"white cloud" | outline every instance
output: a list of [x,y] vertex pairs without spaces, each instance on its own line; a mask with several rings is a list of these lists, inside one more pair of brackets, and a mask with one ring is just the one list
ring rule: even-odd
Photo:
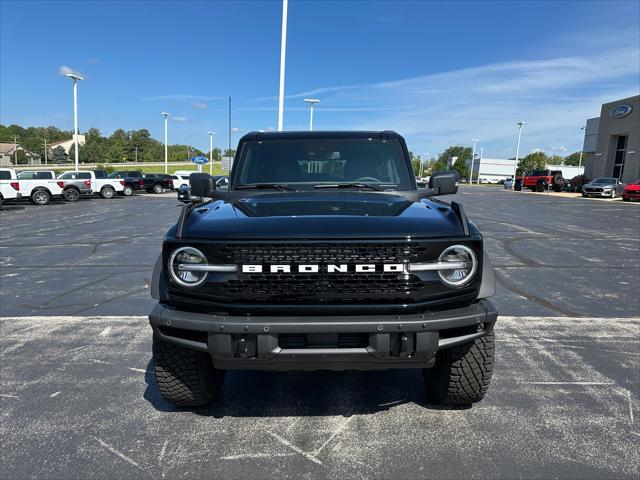
[[233,132],[238,132],[242,131],[242,129],[238,127],[234,127],[230,130]]
[[486,156],[514,156],[517,137],[517,122],[521,120],[528,122],[523,129],[521,151],[526,151],[541,145],[563,145],[557,151],[578,150],[582,140],[580,128],[587,118],[598,116],[602,103],[639,94],[639,61],[640,51],[637,46],[620,46],[582,55],[489,64],[394,81],[360,85],[332,86],[292,95],[287,98],[297,98],[323,92],[318,110],[318,119],[325,128],[374,130],[393,129],[406,136],[412,151],[440,151],[451,143],[470,144],[471,138],[478,138]]
[[177,122],[183,123],[187,122],[187,117],[183,116],[175,116],[171,119]]
[[80,72],[67,66],[61,65],[58,70],[59,75],[64,76],[65,76],[69,74],[80,76],[84,76]]
[[208,108],[207,104],[200,102],[194,102],[190,104],[194,109],[199,110],[205,110]]
[[88,63],[92,64],[96,64],[100,63],[100,60],[96,58],[89,58],[88,61]]

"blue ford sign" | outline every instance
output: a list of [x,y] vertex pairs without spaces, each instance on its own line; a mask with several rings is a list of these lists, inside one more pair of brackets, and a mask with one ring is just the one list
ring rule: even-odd
[[192,163],[200,165],[206,164],[209,162],[208,158],[207,158],[203,156],[195,156],[191,158]]
[[630,114],[633,109],[631,105],[622,104],[624,105],[619,105],[610,110],[610,116],[613,118],[623,118]]

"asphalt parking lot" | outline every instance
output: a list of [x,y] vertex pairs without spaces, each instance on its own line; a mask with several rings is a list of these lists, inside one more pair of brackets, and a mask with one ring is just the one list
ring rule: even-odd
[[164,233],[180,212],[173,194],[83,200],[74,204],[55,202],[45,208],[23,203],[0,211],[0,478],[186,478],[190,477],[253,478],[638,478],[640,467],[638,413],[640,402],[640,205],[513,192],[487,187],[463,187],[456,197],[485,236],[487,249],[496,270],[498,289],[494,302],[502,316],[496,325],[497,363],[491,388],[484,401],[470,409],[443,409],[425,403],[422,378],[418,371],[277,373],[230,372],[221,401],[204,410],[176,410],[160,398],[152,373],[150,331],[145,317],[153,303],[149,296],[150,273]]

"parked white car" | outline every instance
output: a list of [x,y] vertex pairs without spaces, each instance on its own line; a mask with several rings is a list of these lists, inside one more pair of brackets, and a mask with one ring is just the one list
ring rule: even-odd
[[64,172],[58,176],[58,180],[80,180],[89,181],[91,185],[91,191],[100,195],[102,198],[109,199],[114,197],[116,193],[123,193],[125,183],[123,179],[107,178],[97,178],[95,171],[67,171],[69,172]]
[[37,171],[27,171],[18,173],[17,177],[19,181],[19,186],[20,192],[23,198],[28,198],[36,205],[46,205],[55,197],[63,197],[63,188],[57,183],[54,171],[42,170]]
[[21,198],[21,194],[19,190],[19,182],[16,173],[13,169],[0,168],[0,208],[5,201],[9,201]]
[[174,190],[178,190],[182,185],[187,185],[185,186],[190,187],[189,176],[194,171],[175,171],[173,175],[171,175],[172,181],[173,179]]

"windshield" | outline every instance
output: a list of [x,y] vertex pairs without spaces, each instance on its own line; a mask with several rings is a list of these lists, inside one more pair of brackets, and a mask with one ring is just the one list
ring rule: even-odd
[[612,178],[597,178],[591,183],[596,184],[607,184],[616,183],[616,179]]
[[355,139],[328,139],[285,139],[247,142],[244,146],[239,159],[234,188],[262,184],[277,184],[311,189],[319,185],[328,185],[351,183],[371,185],[387,190],[412,190],[409,169],[400,143],[394,140],[382,140],[369,138]]

